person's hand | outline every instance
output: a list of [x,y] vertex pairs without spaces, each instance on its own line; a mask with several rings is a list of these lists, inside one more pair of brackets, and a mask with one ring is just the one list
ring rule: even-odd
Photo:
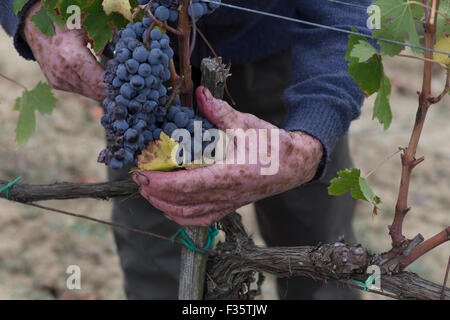
[[[213,98],[207,89],[200,86],[197,90],[197,98],[199,107],[204,116],[222,130],[240,128],[245,131],[250,128],[259,129],[269,129],[267,150],[277,151],[275,147],[279,146],[278,158],[279,162],[278,170],[271,175],[261,175],[261,161],[264,157],[258,156],[257,164],[232,164],[216,163],[206,167],[174,172],[167,172],[147,171],[135,174],[133,178],[140,187],[141,194],[152,204],[166,214],[167,218],[185,226],[208,226],[219,220],[226,215],[245,205],[270,196],[281,193],[310,181],[315,175],[323,153],[322,144],[314,138],[302,132],[286,132],[250,114],[246,114],[236,111],[224,101]],[[279,140],[271,141],[271,129],[277,130],[279,134]],[[231,155],[230,151],[237,151],[235,144],[230,144],[227,153],[227,158]],[[249,153],[249,144],[246,142],[245,153]]]
[[91,98],[97,101],[103,100],[105,96],[105,85],[102,78],[103,68],[86,46],[87,42],[84,30],[73,30],[63,31],[55,24],[56,35],[49,37],[41,33],[30,19],[42,7],[39,1],[27,11],[22,32],[44,74],[52,86],[56,89],[77,93]]

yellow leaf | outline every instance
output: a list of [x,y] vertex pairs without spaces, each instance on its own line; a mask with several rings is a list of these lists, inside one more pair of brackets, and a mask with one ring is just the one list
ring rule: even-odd
[[183,168],[189,170],[209,165],[213,163],[217,160],[226,160],[226,151],[228,147],[229,139],[224,131],[219,130],[220,137],[215,146],[215,157],[209,157],[205,154],[203,154],[202,161],[199,162],[183,163],[183,165],[179,165],[176,160],[180,145],[163,132],[161,133],[160,140],[151,142],[138,158],[138,167],[131,170],[132,172],[151,171],[171,171]]
[[162,131],[160,138],[160,140],[152,142],[147,147],[138,158],[138,168],[135,169],[134,172],[146,171],[171,171],[175,169],[179,169],[183,167],[177,164],[175,156],[178,149],[179,144],[168,136]]
[[132,20],[132,16],[131,7],[129,0],[103,0],[103,3],[102,3],[104,10],[107,15],[109,15],[113,12],[116,12],[122,15],[127,19],[130,21]]
[[[435,48],[437,50],[446,52],[450,52],[450,35],[443,35],[443,37],[436,43]],[[446,55],[438,53],[434,53],[434,60],[447,65],[450,64],[450,57]]]

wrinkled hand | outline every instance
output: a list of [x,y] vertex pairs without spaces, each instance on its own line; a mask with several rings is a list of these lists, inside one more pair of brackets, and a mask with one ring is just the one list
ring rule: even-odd
[[23,34],[43,72],[50,84],[56,89],[77,93],[91,98],[97,101],[103,100],[105,96],[105,85],[102,78],[103,68],[86,46],[87,42],[84,30],[73,30],[63,31],[55,24],[56,35],[48,37],[40,32],[30,20],[33,16],[41,7],[41,3],[39,2],[28,10],[26,15],[23,30]]
[[[208,226],[219,220],[226,215],[245,205],[299,186],[311,180],[315,175],[323,153],[321,143],[312,137],[301,132],[289,132],[279,129],[279,166],[278,172],[272,175],[261,175],[261,165],[259,160],[257,164],[223,164],[216,163],[209,166],[195,169],[173,172],[163,172],[149,171],[138,173],[133,176],[136,183],[140,185],[141,194],[152,204],[166,214],[167,218],[185,226]],[[278,129],[274,126],[252,115],[239,112],[230,107],[225,101],[214,99],[206,88],[201,87],[196,90],[199,108],[204,116],[222,130],[241,128],[245,131],[250,128],[273,129]],[[271,141],[269,137],[268,150],[271,150]],[[250,149],[247,142],[246,153]],[[231,146],[227,152],[227,157],[230,153]]]

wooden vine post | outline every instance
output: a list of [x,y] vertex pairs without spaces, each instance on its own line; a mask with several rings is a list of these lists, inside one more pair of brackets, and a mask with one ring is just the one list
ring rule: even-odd
[[[181,254],[179,290],[179,300],[202,300],[204,296],[205,279],[206,269],[207,255],[197,253],[183,246]],[[222,99],[224,92],[224,83],[220,65],[216,59],[212,58],[206,58],[202,60],[201,67],[202,76],[201,85],[209,89],[215,98]],[[185,231],[197,248],[203,248],[207,240],[208,234],[207,228],[201,227],[186,227]],[[225,77],[229,76],[229,67],[225,68]],[[220,63],[222,63],[221,59],[219,58]]]

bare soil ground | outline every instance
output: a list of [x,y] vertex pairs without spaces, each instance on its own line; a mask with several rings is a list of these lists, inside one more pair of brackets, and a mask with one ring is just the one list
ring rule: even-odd
[[[106,299],[123,299],[122,277],[110,229],[104,226],[46,212],[0,199],[0,299],[53,299],[57,298]],[[11,179],[21,175],[27,183],[52,183],[58,181],[104,181],[106,177],[106,168],[96,163],[97,154],[104,144],[103,129],[95,118],[99,110],[96,103],[76,95],[57,92],[59,101],[53,115],[48,117],[38,116],[36,136],[22,149],[17,150],[14,138],[14,131],[18,114],[12,110],[15,99],[21,95],[22,89],[0,78],[0,178]],[[448,210],[450,203],[450,146],[449,142],[450,132],[450,104],[448,99],[434,107],[425,128],[419,154],[426,156],[426,161],[414,172],[409,204],[412,208],[405,223],[406,234],[411,237],[420,232],[423,236],[428,237],[442,230],[450,221]],[[384,132],[381,126],[371,119],[373,97],[364,105],[362,117],[353,123],[350,133],[352,154],[356,166],[366,173],[376,166],[378,162],[394,152],[398,147],[407,145],[417,106],[417,94],[421,81],[421,63],[413,61],[398,60],[387,63],[386,69],[394,85],[392,100],[394,112],[394,122],[390,131]],[[390,240],[387,234],[387,226],[391,223],[399,181],[400,160],[396,156],[368,179],[377,193],[383,198],[382,211],[375,219],[371,219],[371,209],[364,203],[359,203],[354,222],[359,242],[377,251],[389,249]],[[0,72],[31,88],[44,78],[37,64],[20,58],[12,47],[12,40],[0,30]],[[442,282],[449,253],[449,243],[435,250],[412,265],[409,269],[432,281]],[[51,201],[44,204],[104,219],[109,219],[111,206],[109,202],[88,200],[73,200],[63,202]],[[66,270],[69,265],[81,266],[82,278],[82,290],[69,292],[66,287]],[[246,223],[250,232],[261,244],[250,206],[243,210]],[[265,285],[263,298],[276,298],[272,280]]]

